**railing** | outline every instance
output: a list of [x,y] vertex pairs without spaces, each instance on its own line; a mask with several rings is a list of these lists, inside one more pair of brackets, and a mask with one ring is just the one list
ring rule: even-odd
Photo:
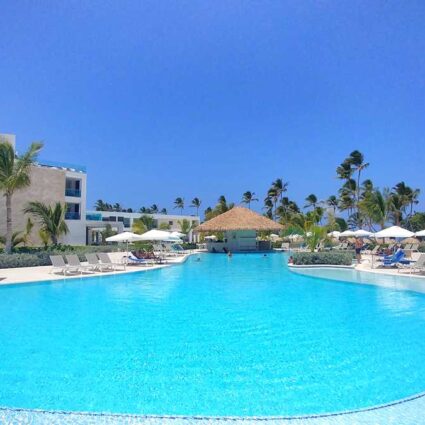
[[102,214],[86,214],[86,220],[91,221],[102,221]]
[[68,220],[80,220],[80,213],[76,212],[66,212],[65,215],[65,219]]
[[62,162],[46,160],[38,160],[36,165],[51,167],[65,169],[72,171],[86,173],[87,171],[85,166],[76,164]]
[[76,197],[81,197],[81,190],[77,189],[67,188],[65,190],[65,196]]

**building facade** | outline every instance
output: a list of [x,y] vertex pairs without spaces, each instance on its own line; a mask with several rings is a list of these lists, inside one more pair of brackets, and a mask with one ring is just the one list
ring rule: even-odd
[[[83,245],[101,242],[101,233],[110,224],[113,230],[119,232],[131,229],[134,219],[141,218],[141,213],[133,213],[109,211],[87,211],[87,174],[84,166],[40,160],[31,169],[31,186],[15,192],[12,201],[12,213],[13,231],[24,231],[28,217],[22,212],[29,201],[38,201],[50,206],[58,202],[66,204],[67,210],[65,219],[69,229],[69,233],[61,238],[61,243],[73,245]],[[179,221],[186,219],[194,226],[199,224],[199,217],[180,215],[151,214],[155,227],[160,227],[164,223],[172,230],[180,231]],[[4,197],[0,197],[0,235],[6,235],[6,209]],[[0,134],[0,142],[5,141],[15,147],[15,136],[10,134]],[[39,245],[41,241],[38,235],[39,228],[35,224],[30,240],[35,245]],[[192,230],[188,235],[189,241],[193,240]]]

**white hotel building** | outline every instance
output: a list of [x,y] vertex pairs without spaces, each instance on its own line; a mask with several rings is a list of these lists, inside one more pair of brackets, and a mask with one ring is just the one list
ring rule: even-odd
[[[85,167],[71,164],[39,160],[37,164],[32,167],[31,174],[31,185],[27,188],[15,192],[12,203],[13,218],[13,231],[23,231],[28,217],[22,212],[26,204],[30,201],[39,201],[51,205],[57,202],[65,203],[67,207],[66,221],[70,232],[62,238],[61,243],[75,245],[87,245],[100,242],[100,235],[109,223],[116,232],[131,231],[134,219],[140,218],[142,214],[138,212],[129,213],[125,212],[87,210],[87,173]],[[185,215],[143,214],[151,216],[154,220],[155,227],[160,227],[164,222],[172,231],[180,231],[179,221],[185,219],[189,221],[193,227],[200,224],[199,216]],[[0,235],[6,235],[6,210],[4,197],[0,197]],[[0,134],[0,143],[5,140],[15,146],[15,136],[10,134]],[[38,229],[34,227],[31,238],[34,244],[39,244]],[[190,231],[187,238],[192,241],[193,235]]]

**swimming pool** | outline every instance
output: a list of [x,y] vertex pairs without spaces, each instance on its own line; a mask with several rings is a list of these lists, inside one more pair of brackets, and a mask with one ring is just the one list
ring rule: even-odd
[[183,265],[148,272],[25,285],[0,287],[0,406],[59,410],[181,415],[242,416],[288,416],[352,410],[390,402],[423,391],[425,379],[425,296],[419,293],[345,283],[295,274],[288,271],[283,255],[235,255],[230,259],[221,255],[205,254],[199,263],[194,256]]

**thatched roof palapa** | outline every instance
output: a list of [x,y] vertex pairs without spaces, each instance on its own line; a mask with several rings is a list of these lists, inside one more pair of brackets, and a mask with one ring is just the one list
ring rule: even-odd
[[282,225],[271,220],[249,209],[242,207],[234,207],[228,211],[217,216],[198,226],[194,231],[197,232],[215,232],[245,230],[268,231],[279,231],[283,229]]

